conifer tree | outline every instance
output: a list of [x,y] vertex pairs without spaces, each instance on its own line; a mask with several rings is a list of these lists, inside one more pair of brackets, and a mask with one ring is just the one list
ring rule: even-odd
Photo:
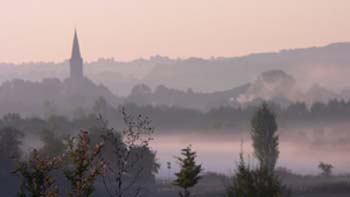
[[178,173],[175,173],[176,177],[176,179],[173,184],[180,187],[184,190],[179,192],[179,196],[182,197],[190,197],[190,193],[189,189],[195,186],[201,178],[200,174],[203,170],[201,165],[197,165],[195,160],[197,156],[196,152],[192,151],[192,147],[188,146],[187,148],[182,149],[181,154],[184,157],[178,157],[177,159],[181,169]]

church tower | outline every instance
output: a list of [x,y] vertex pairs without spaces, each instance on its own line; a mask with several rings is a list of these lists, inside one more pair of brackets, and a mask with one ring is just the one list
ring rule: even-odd
[[76,30],[75,29],[74,36],[73,45],[71,58],[70,61],[70,78],[73,79],[82,79],[83,77],[83,60],[81,56],[79,44],[78,38]]

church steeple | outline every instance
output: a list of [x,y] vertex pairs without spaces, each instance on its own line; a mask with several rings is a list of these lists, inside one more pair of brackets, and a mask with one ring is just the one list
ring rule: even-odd
[[81,58],[81,56],[79,44],[77,33],[76,29],[75,28],[74,35],[73,46],[72,50],[72,54],[71,58],[76,57]]
[[75,29],[74,34],[74,38],[73,42],[72,53],[70,61],[70,77],[73,79],[81,79],[83,76],[83,60],[81,56],[79,44],[77,32]]

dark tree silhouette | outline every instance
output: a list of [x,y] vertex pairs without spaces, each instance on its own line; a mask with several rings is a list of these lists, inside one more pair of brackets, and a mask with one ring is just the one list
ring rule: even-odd
[[151,136],[155,130],[151,125],[150,119],[141,115],[135,117],[127,113],[123,107],[121,112],[126,128],[119,132],[112,129],[107,128],[107,123],[101,119],[104,132],[103,137],[106,143],[106,147],[104,156],[108,161],[107,172],[103,177],[103,182],[109,196],[123,197],[124,196],[138,196],[142,193],[150,192],[150,185],[155,182],[155,173],[157,173],[160,165],[156,162],[155,153],[150,150],[149,143],[152,139]]
[[[0,159],[3,163],[1,169],[5,169],[3,168],[9,169],[11,165],[14,161],[20,157],[21,153],[19,146],[21,145],[21,138],[23,137],[23,133],[20,131],[14,128],[10,127],[7,127],[0,130]],[[10,165],[6,165],[6,163],[8,164]]]
[[33,197],[38,197],[42,196],[53,197],[58,196],[59,192],[58,188],[55,184],[55,180],[52,175],[52,172],[60,168],[63,160],[62,157],[44,158],[39,156],[37,150],[33,150],[31,154],[29,159],[25,161],[19,161],[15,170],[13,173],[17,175],[22,178],[22,183],[19,191],[17,196],[24,197],[28,196]]
[[20,147],[23,136],[22,132],[14,128],[10,127],[6,127],[0,130],[0,167],[0,190],[4,192],[4,195],[13,196],[17,193],[17,186],[20,180],[16,177],[10,173],[15,169],[16,160],[20,158],[21,154]]
[[273,112],[271,111],[266,103],[263,104],[254,115],[251,121],[251,137],[253,142],[253,146],[255,155],[259,162],[260,168],[265,169],[270,173],[272,173],[274,169],[279,155],[278,144],[279,139],[277,133],[277,125],[275,116]]
[[187,148],[182,149],[181,153],[182,157],[178,157],[177,160],[179,164],[181,169],[178,173],[175,173],[176,177],[175,182],[174,180],[174,185],[181,187],[184,190],[179,192],[179,196],[182,197],[190,197],[190,193],[189,189],[195,186],[201,178],[200,174],[203,170],[201,165],[197,165],[195,160],[197,156],[196,152],[192,151],[192,147],[188,146]]
[[67,148],[68,164],[67,169],[64,170],[64,173],[69,182],[71,186],[71,191],[69,196],[74,197],[87,197],[91,196],[94,190],[94,184],[98,176],[100,176],[104,171],[105,167],[105,163],[100,157],[101,150],[103,146],[102,142],[95,145],[91,145],[90,139],[87,132],[82,132],[78,136],[78,138],[70,137],[67,143]]
[[333,165],[321,162],[320,162],[318,166],[322,172],[322,175],[328,177],[332,175],[332,169],[334,168]]
[[231,183],[226,188],[228,197],[263,197],[267,196],[272,197],[280,197],[283,195],[289,196],[288,192],[274,172],[275,167],[279,153],[278,146],[278,141],[279,139],[276,133],[277,129],[277,125],[275,115],[271,111],[266,103],[264,103],[255,113],[251,121],[252,131],[251,129],[251,134],[255,156],[259,162],[258,168],[253,168],[245,163],[242,151],[240,155],[240,161],[236,173],[232,178]]
[[229,184],[226,185],[226,193],[228,197],[275,197],[290,196],[289,191],[285,189],[285,188],[281,183],[279,179],[275,174],[269,173],[266,168],[253,168],[248,164],[245,161],[243,157],[243,152],[240,155],[240,161],[237,167],[235,174],[231,179]]

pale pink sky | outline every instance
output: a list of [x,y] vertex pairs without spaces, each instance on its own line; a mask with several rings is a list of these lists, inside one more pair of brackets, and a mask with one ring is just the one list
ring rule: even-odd
[[345,0],[0,0],[0,62],[45,61],[60,61],[67,58],[70,54],[74,26],[77,26],[84,59],[93,61],[99,57],[114,57],[119,60],[128,60],[141,57],[147,57],[157,54],[173,57],[185,57],[194,56],[207,58],[211,56],[237,56],[255,52],[270,51],[275,51],[279,49],[323,45],[333,42],[350,40],[350,0]]

